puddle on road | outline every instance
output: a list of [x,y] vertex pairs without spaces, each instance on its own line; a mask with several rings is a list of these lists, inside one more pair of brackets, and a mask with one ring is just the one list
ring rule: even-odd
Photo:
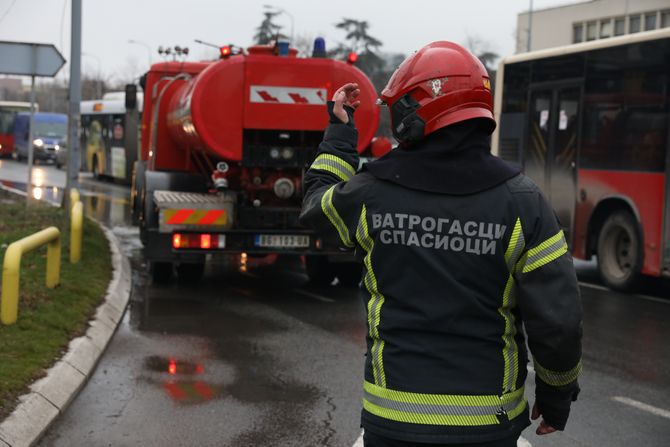
[[205,370],[202,364],[192,362],[184,360],[178,360],[174,358],[170,358],[157,356],[150,356],[145,359],[145,369],[155,372],[160,372],[167,373],[171,375],[188,375],[203,374]]
[[[85,214],[90,217],[94,218],[111,228],[118,226],[129,226],[132,224],[131,213],[129,205],[129,192],[121,194],[115,194],[110,189],[111,195],[105,193],[102,186],[98,185],[94,190],[89,190],[89,185],[83,185],[80,189],[81,199],[84,205]],[[32,188],[29,194],[33,199],[45,201],[54,204],[60,205],[63,198],[64,189],[60,187],[46,185],[35,176],[39,171],[36,170],[33,177],[35,184]],[[0,180],[0,184],[7,188],[23,192],[27,191],[27,183]]]
[[222,396],[224,386],[220,384],[214,384],[204,380],[195,380],[194,376],[196,377],[206,373],[203,364],[192,362],[191,361],[159,356],[151,356],[146,358],[144,363],[145,369],[155,373],[159,373],[161,378],[157,378],[149,379],[149,382],[162,387],[170,399],[177,403],[186,405],[201,404]]

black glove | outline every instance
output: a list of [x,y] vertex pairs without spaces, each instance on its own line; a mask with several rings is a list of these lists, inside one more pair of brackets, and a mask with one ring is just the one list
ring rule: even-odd
[[[334,101],[327,101],[327,108],[329,116],[329,124],[344,124],[334,113]],[[349,119],[348,123],[345,124],[351,127],[355,127],[353,116],[354,116],[355,109],[345,104],[343,107],[347,114]]]
[[564,387],[557,387],[549,386],[540,380],[536,380],[536,402],[541,416],[547,424],[558,430],[564,430],[568,420],[570,412],[571,402],[576,401],[580,390],[578,383],[571,384]]

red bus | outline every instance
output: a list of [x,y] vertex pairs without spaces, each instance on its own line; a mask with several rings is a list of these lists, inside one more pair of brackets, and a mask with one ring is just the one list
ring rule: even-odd
[[670,276],[670,162],[668,117],[670,113],[670,28],[511,56],[502,61],[497,75],[496,114],[499,125],[493,137],[493,152],[506,160],[520,164],[524,170],[541,188],[552,204],[563,227],[574,257],[582,259],[597,257],[600,275],[607,286],[620,290],[629,290],[642,275]]
[[6,101],[0,101],[0,158],[12,156],[14,152],[14,144],[13,125],[17,112],[30,112],[30,103],[26,102]]

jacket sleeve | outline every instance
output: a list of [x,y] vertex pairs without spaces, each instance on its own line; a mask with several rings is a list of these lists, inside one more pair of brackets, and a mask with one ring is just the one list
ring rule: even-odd
[[318,150],[316,158],[305,175],[303,183],[304,195],[302,211],[300,217],[301,223],[315,229],[326,239],[335,242],[344,247],[351,248],[355,247],[355,230],[359,220],[363,200],[364,186],[356,174],[359,163],[359,157],[356,150],[358,134],[353,122],[353,109],[345,107],[349,116],[349,122],[344,125],[333,113],[333,102],[329,100],[328,107],[330,121]]
[[563,430],[567,421],[571,402],[576,399],[579,392],[578,378],[582,368],[581,360],[582,314],[580,294],[574,267],[565,238],[552,209],[539,190],[535,187],[535,192],[527,196],[526,204],[517,223],[522,227],[519,234],[525,247],[522,255],[515,268],[518,304],[528,338],[529,347],[533,357],[536,381],[536,402],[544,419],[556,429]]

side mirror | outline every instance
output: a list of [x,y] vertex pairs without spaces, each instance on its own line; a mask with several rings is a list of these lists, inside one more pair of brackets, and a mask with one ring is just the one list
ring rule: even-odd
[[126,84],[125,89],[125,108],[128,110],[134,110],[137,106],[137,86],[134,84]]

